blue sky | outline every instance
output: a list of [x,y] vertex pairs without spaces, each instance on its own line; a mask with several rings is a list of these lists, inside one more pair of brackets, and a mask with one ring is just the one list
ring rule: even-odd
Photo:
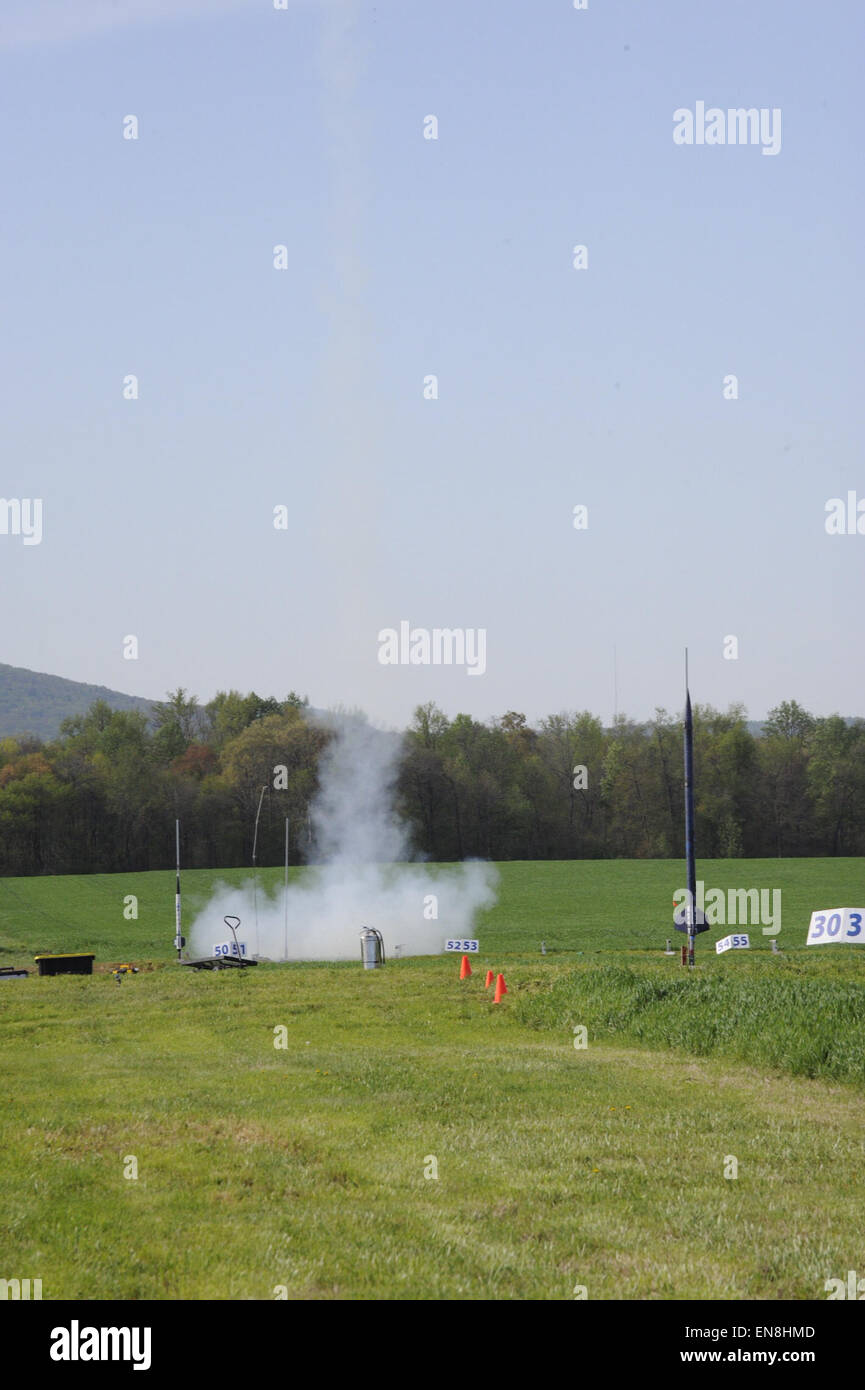
[[[389,3],[193,0],[6,0],[0,38],[3,461],[1,496],[44,499],[42,544],[0,535],[4,638],[0,660],[153,697],[182,684],[207,700],[219,687],[307,693],[314,704],[360,706],[379,722],[402,725],[425,699],[484,718],[518,708],[531,718],[569,707],[613,714],[613,647],[617,650],[619,708],[639,719],[681,704],[681,647],[690,645],[693,696],[761,718],[780,699],[797,698],[817,713],[865,714],[861,630],[865,536],[827,536],[825,502],[854,489],[863,499],[861,9],[852,3],[605,3]],[[380,665],[377,633],[406,619],[416,626],[486,629],[487,671]],[[716,105],[782,109],[782,148],[674,146],[673,110]],[[273,270],[273,245],[288,246],[289,270]],[[588,246],[588,270],[571,267],[574,244]],[[139,140],[121,138],[126,115],[139,117]],[[121,395],[127,373],[139,376],[139,400]],[[426,374],[438,375],[439,399],[423,400]],[[571,525],[577,503],[589,506],[588,530]],[[722,381],[736,373],[740,398],[724,400]],[[288,529],[273,529],[273,507],[289,507]],[[438,117],[439,140],[422,138],[426,115]],[[138,637],[138,660],[122,659],[126,635]],[[738,636],[739,659],[724,660],[723,639]]]

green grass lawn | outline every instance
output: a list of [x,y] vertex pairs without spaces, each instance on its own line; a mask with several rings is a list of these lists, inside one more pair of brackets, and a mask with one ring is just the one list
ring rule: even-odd
[[[550,952],[631,949],[652,951],[663,948],[666,937],[682,940],[672,927],[672,894],[685,884],[681,861],[532,861],[500,864],[499,902],[477,922],[482,941],[501,951],[539,950],[542,939]],[[169,960],[173,955],[175,878],[173,870],[147,873],[0,879],[0,963],[28,965],[35,950],[95,950],[98,963],[120,962],[132,955],[137,960]],[[841,859],[703,861],[697,864],[698,874],[708,888],[753,887],[782,890],[783,918],[779,940],[785,948],[804,946],[809,916],[816,907],[860,905],[865,897],[865,860]],[[218,880],[235,886],[250,878],[249,869],[186,871],[183,875],[184,924],[186,928]],[[261,890],[278,893],[284,876],[281,868],[264,868],[258,873]],[[124,917],[126,896],[136,896],[138,919]],[[758,931],[752,934],[752,949],[768,949],[771,941]],[[304,870],[290,871],[295,881]]]
[[[863,1106],[861,990],[865,989],[865,956],[852,947],[803,947],[812,908],[862,903],[862,860],[702,864],[706,885],[783,888],[782,959],[772,959],[758,927],[752,952],[715,957],[711,944],[721,930],[700,939],[694,979],[661,951],[671,928],[672,890],[681,886],[681,865],[654,863],[503,864],[498,905],[477,926],[482,949],[469,982],[458,982],[458,956],[402,960],[370,973],[357,964],[261,966],[251,971],[195,974],[172,965],[173,875],[169,873],[4,881],[0,886],[0,963],[30,965],[37,949],[94,949],[102,967],[127,959],[155,966],[117,985],[110,976],[31,979],[0,984],[4,1093],[0,1121],[0,1277],[42,1278],[44,1298],[271,1299],[278,1288],[297,1299],[570,1299],[584,1285],[590,1299],[824,1299],[824,1280],[865,1268],[861,1212]],[[204,897],[212,877],[238,883],[246,872],[184,875],[185,902]],[[510,993],[495,1007],[482,987],[486,965],[505,971]],[[138,921],[123,918],[123,898],[138,896]],[[588,1027],[588,1047],[575,1050],[573,1026]]]

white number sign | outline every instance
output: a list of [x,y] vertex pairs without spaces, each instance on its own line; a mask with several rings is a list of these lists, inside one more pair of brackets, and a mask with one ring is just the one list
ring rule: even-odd
[[[232,956],[237,957],[238,953],[237,947],[233,941],[229,943],[223,943],[213,944],[213,956]],[[244,942],[240,942],[240,954],[243,958],[247,956],[247,944]]]
[[477,939],[448,939],[445,943],[445,951],[456,951],[464,953],[475,952],[479,952],[479,943]]
[[736,949],[749,948],[750,944],[748,934],[734,934],[721,939],[716,944],[716,953],[720,954],[730,949]]
[[811,917],[806,944],[829,944],[836,941],[862,943],[865,936],[862,925],[865,920],[865,908],[838,908],[815,911]]

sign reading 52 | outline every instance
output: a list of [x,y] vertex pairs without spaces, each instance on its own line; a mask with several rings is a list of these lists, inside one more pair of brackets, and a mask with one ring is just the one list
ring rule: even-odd
[[811,917],[806,944],[827,944],[837,941],[860,943],[865,941],[865,931],[862,926],[865,922],[865,908],[837,908],[813,912]]
[[479,942],[475,939],[448,939],[445,943],[445,951],[457,951],[465,953],[470,952],[477,952],[479,949]]

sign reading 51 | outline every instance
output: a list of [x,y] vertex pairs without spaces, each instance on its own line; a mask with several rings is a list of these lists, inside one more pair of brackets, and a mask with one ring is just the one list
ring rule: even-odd
[[[237,956],[238,952],[237,945],[233,942],[213,944],[212,956]],[[240,943],[240,953],[242,957],[247,957],[247,945],[244,941]]]
[[837,908],[812,912],[806,944],[827,944],[838,941],[858,943],[865,941],[865,932],[862,927],[865,922],[865,908]]

